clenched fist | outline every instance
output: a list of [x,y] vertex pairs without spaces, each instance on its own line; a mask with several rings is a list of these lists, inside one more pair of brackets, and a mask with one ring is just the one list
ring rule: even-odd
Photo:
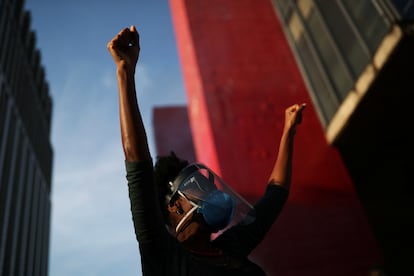
[[117,67],[119,68],[122,67],[133,72],[135,71],[135,67],[138,60],[140,50],[139,39],[139,35],[134,25],[129,28],[125,28],[120,31],[117,35],[108,42],[107,47],[113,58]]

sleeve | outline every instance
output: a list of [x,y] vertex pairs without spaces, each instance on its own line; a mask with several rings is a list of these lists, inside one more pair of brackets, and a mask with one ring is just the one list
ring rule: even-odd
[[260,240],[263,239],[266,234],[269,230],[272,225],[279,215],[283,208],[287,200],[289,192],[287,189],[279,185],[275,185],[274,183],[270,183],[267,187],[266,191],[263,197],[256,203],[254,207],[256,212],[256,219],[254,223],[257,229],[257,234],[261,237]]
[[136,236],[139,246],[141,261],[143,275],[149,275],[153,276],[158,275],[187,275],[186,269],[189,256],[178,241],[167,232],[161,212],[161,207],[159,206],[153,178],[153,169],[151,161],[147,161],[131,162],[125,161],[126,171],[126,177],[128,182],[128,186],[132,217]]
[[128,189],[130,201],[130,205],[135,232],[137,240],[141,245],[149,243],[153,244],[162,237],[160,237],[165,229],[161,212],[158,202],[154,185],[152,161],[145,161],[131,162],[125,161],[126,171],[126,176],[128,183]]
[[232,254],[244,257],[249,255],[254,248],[262,241],[272,225],[275,221],[280,213],[287,200],[289,193],[287,189],[279,185],[275,185],[272,183],[268,183],[264,196],[254,205],[256,215],[256,219],[252,222],[248,224],[241,223],[229,229],[220,236],[218,237],[217,242],[220,248],[227,251]]

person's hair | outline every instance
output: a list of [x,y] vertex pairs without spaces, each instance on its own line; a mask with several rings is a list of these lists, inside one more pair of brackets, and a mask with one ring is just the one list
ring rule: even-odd
[[189,165],[189,161],[179,158],[172,150],[169,155],[162,156],[158,156],[154,168],[154,181],[158,191],[158,198],[161,209],[164,219],[165,223],[169,224],[169,213],[167,207],[167,202],[166,200],[167,196],[171,196],[172,194],[171,188],[169,182],[174,180],[183,168]]

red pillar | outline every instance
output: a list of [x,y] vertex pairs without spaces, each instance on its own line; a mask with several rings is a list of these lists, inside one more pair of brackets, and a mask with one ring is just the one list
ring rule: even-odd
[[158,156],[169,155],[172,150],[180,157],[191,162],[195,162],[195,155],[191,132],[189,124],[188,114],[186,106],[167,106],[165,107],[155,107],[153,110],[153,128],[157,154]]

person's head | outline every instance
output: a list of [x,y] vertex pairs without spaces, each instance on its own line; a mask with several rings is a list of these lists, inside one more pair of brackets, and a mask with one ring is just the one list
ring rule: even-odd
[[[195,213],[194,211],[194,207],[189,200],[175,192],[171,188],[171,182],[173,182],[183,169],[189,165],[188,161],[179,157],[172,151],[169,155],[162,156],[158,156],[154,168],[154,177],[155,183],[158,189],[158,198],[164,220],[171,233],[176,232],[177,239],[181,240],[185,240],[189,238],[189,236],[201,231],[201,230],[205,231],[203,223]],[[191,232],[182,233],[178,235],[180,232],[175,230],[181,221],[180,229],[191,228]],[[188,226],[191,222],[191,227]]]
[[[168,203],[169,203],[167,199],[172,196],[173,193],[169,184],[169,182],[174,180],[177,177],[181,170],[185,168],[189,163],[188,161],[177,157],[175,153],[172,150],[169,155],[162,156],[158,156],[154,168],[154,179],[156,186],[158,190],[158,198],[162,213],[165,223],[171,226],[170,213],[167,207]],[[181,209],[176,211],[181,212]]]
[[158,157],[155,166],[155,174],[154,176],[158,189],[159,202],[163,213],[164,219],[171,233],[176,235],[177,239],[181,241],[188,239],[195,234],[199,234],[203,233],[207,236],[226,227],[230,221],[234,213],[234,200],[230,195],[218,189],[220,185],[214,180],[221,179],[209,169],[203,165],[197,163],[189,164],[189,162],[176,156],[173,151],[167,156]]

